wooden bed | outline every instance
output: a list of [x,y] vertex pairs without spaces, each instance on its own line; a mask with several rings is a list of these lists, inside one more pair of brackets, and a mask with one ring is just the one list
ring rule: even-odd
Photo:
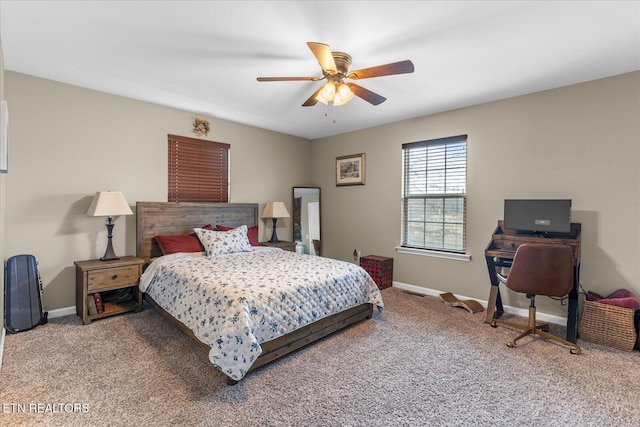
[[[189,234],[194,228],[210,224],[214,226],[218,224],[236,227],[242,225],[253,226],[258,225],[258,204],[238,203],[185,203],[163,202],[137,202],[136,208],[137,222],[137,256],[147,261],[161,254],[153,236],[162,235]],[[322,319],[281,337],[260,344],[262,352],[251,367],[250,371],[290,353],[341,329],[372,316],[373,304],[366,303]],[[196,338],[191,330],[160,307],[149,295],[145,294],[144,299],[173,322],[181,329],[204,347],[210,348]],[[228,377],[227,384],[234,384],[238,382]]]

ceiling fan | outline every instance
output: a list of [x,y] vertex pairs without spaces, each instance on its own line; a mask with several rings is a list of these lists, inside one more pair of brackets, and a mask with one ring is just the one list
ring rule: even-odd
[[302,106],[314,106],[318,101],[326,105],[332,101],[334,106],[342,105],[350,101],[355,95],[374,105],[384,102],[386,98],[352,82],[345,82],[345,79],[356,80],[390,75],[411,73],[415,70],[412,62],[408,60],[352,71],[348,71],[352,59],[349,54],[342,52],[332,52],[327,44],[312,42],[306,43],[318,61],[322,70],[323,77],[258,77],[257,80],[261,82],[282,81],[319,81],[327,79],[327,83],[318,89]]

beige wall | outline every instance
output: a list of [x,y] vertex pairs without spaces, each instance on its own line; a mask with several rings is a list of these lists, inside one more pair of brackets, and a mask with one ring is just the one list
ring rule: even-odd
[[[535,197],[572,198],[574,221],[583,223],[582,285],[587,289],[605,293],[620,288],[630,289],[640,296],[640,123],[640,73],[629,74],[419,118],[310,142],[302,139],[211,118],[212,130],[208,139],[231,144],[231,201],[263,203],[282,199],[291,210],[291,186],[321,186],[323,254],[352,261],[352,250],[394,257],[396,281],[485,300],[488,295],[488,277],[482,253],[501,214],[504,198]],[[39,260],[45,286],[46,309],[75,306],[73,261],[99,257],[104,253],[106,234],[102,219],[85,216],[92,193],[101,190],[122,190],[132,206],[137,200],[166,201],[166,135],[170,133],[191,136],[193,114],[6,71],[5,95],[11,110],[11,140],[10,173],[4,176],[6,205],[5,257],[19,253],[33,253]],[[401,143],[460,134],[468,134],[468,249],[473,261],[465,262],[396,253],[394,248],[400,243]],[[335,157],[362,152],[367,154],[367,185],[335,188]],[[131,216],[117,219],[114,239],[117,254],[135,253],[135,219]],[[564,315],[566,308],[545,298],[537,302],[546,313]],[[291,222],[280,220],[279,238],[291,240]],[[506,293],[505,304],[525,307],[527,299]],[[265,241],[270,235],[270,225],[261,222],[261,236]]]
[[[104,190],[122,191],[131,206],[137,201],[167,201],[167,134],[192,136],[193,113],[173,109],[7,71],[6,77],[6,94],[11,115],[11,139],[10,172],[6,176],[6,256],[22,253],[33,253],[38,260],[44,284],[44,303],[47,310],[75,306],[75,276],[74,261],[97,258],[103,255],[106,247],[106,230],[103,218],[87,217],[86,212],[94,192]],[[212,128],[207,139],[231,144],[231,201],[265,203],[269,201],[284,201],[290,211],[292,207],[292,186],[314,184],[307,179],[310,162],[310,141],[235,123],[209,118]],[[118,217],[114,230],[114,248],[117,255],[135,254],[135,217]],[[292,231],[290,218],[278,222],[280,239],[292,240]],[[268,240],[271,225],[261,220],[261,240]]]
[[[0,276],[0,301],[2,302],[0,305],[0,318],[3,319],[3,328],[4,326],[4,278],[5,242],[6,219],[5,208],[5,174],[0,174],[0,260],[2,260],[2,273]],[[3,57],[2,45],[0,41],[0,100],[5,100],[4,91],[4,77],[5,73]],[[1,363],[2,355],[0,350],[0,361]]]
[[[351,261],[354,248],[359,249],[363,255],[374,254],[394,257],[394,280],[400,282],[484,300],[488,299],[488,275],[483,253],[498,219],[502,218],[503,200],[507,198],[569,198],[573,200],[573,221],[582,223],[582,259],[581,282],[585,289],[605,293],[625,287],[640,295],[640,72],[624,75],[447,112],[314,141],[312,147],[314,179],[322,188],[323,252],[327,256]],[[473,260],[467,262],[396,253],[395,248],[400,242],[401,170],[401,143],[460,135],[468,134],[468,219],[467,246]],[[335,187],[335,157],[366,152],[366,186]],[[541,310],[551,314],[566,315],[566,308],[544,297],[537,302]],[[502,292],[507,305],[526,307],[526,298]]]

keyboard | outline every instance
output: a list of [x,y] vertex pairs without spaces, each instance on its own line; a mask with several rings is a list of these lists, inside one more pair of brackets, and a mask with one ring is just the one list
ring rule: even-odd
[[501,253],[502,252],[509,253],[515,253],[517,251],[517,247],[507,247],[503,248],[500,248]]

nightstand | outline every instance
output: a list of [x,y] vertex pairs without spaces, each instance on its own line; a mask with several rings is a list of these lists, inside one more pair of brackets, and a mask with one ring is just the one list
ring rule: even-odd
[[[130,311],[140,311],[142,307],[142,294],[137,286],[138,281],[142,273],[142,268],[145,261],[143,259],[131,256],[125,256],[117,260],[107,261],[96,260],[76,261],[76,311],[86,325],[97,319]],[[96,293],[103,293],[109,291],[120,290],[131,287],[132,298],[127,301],[110,303],[102,313],[89,314],[88,297],[92,297]]]
[[294,242],[286,241],[272,242],[266,241],[268,242],[260,242],[260,245],[263,246],[275,247],[280,248],[287,251],[296,252],[296,243]]

